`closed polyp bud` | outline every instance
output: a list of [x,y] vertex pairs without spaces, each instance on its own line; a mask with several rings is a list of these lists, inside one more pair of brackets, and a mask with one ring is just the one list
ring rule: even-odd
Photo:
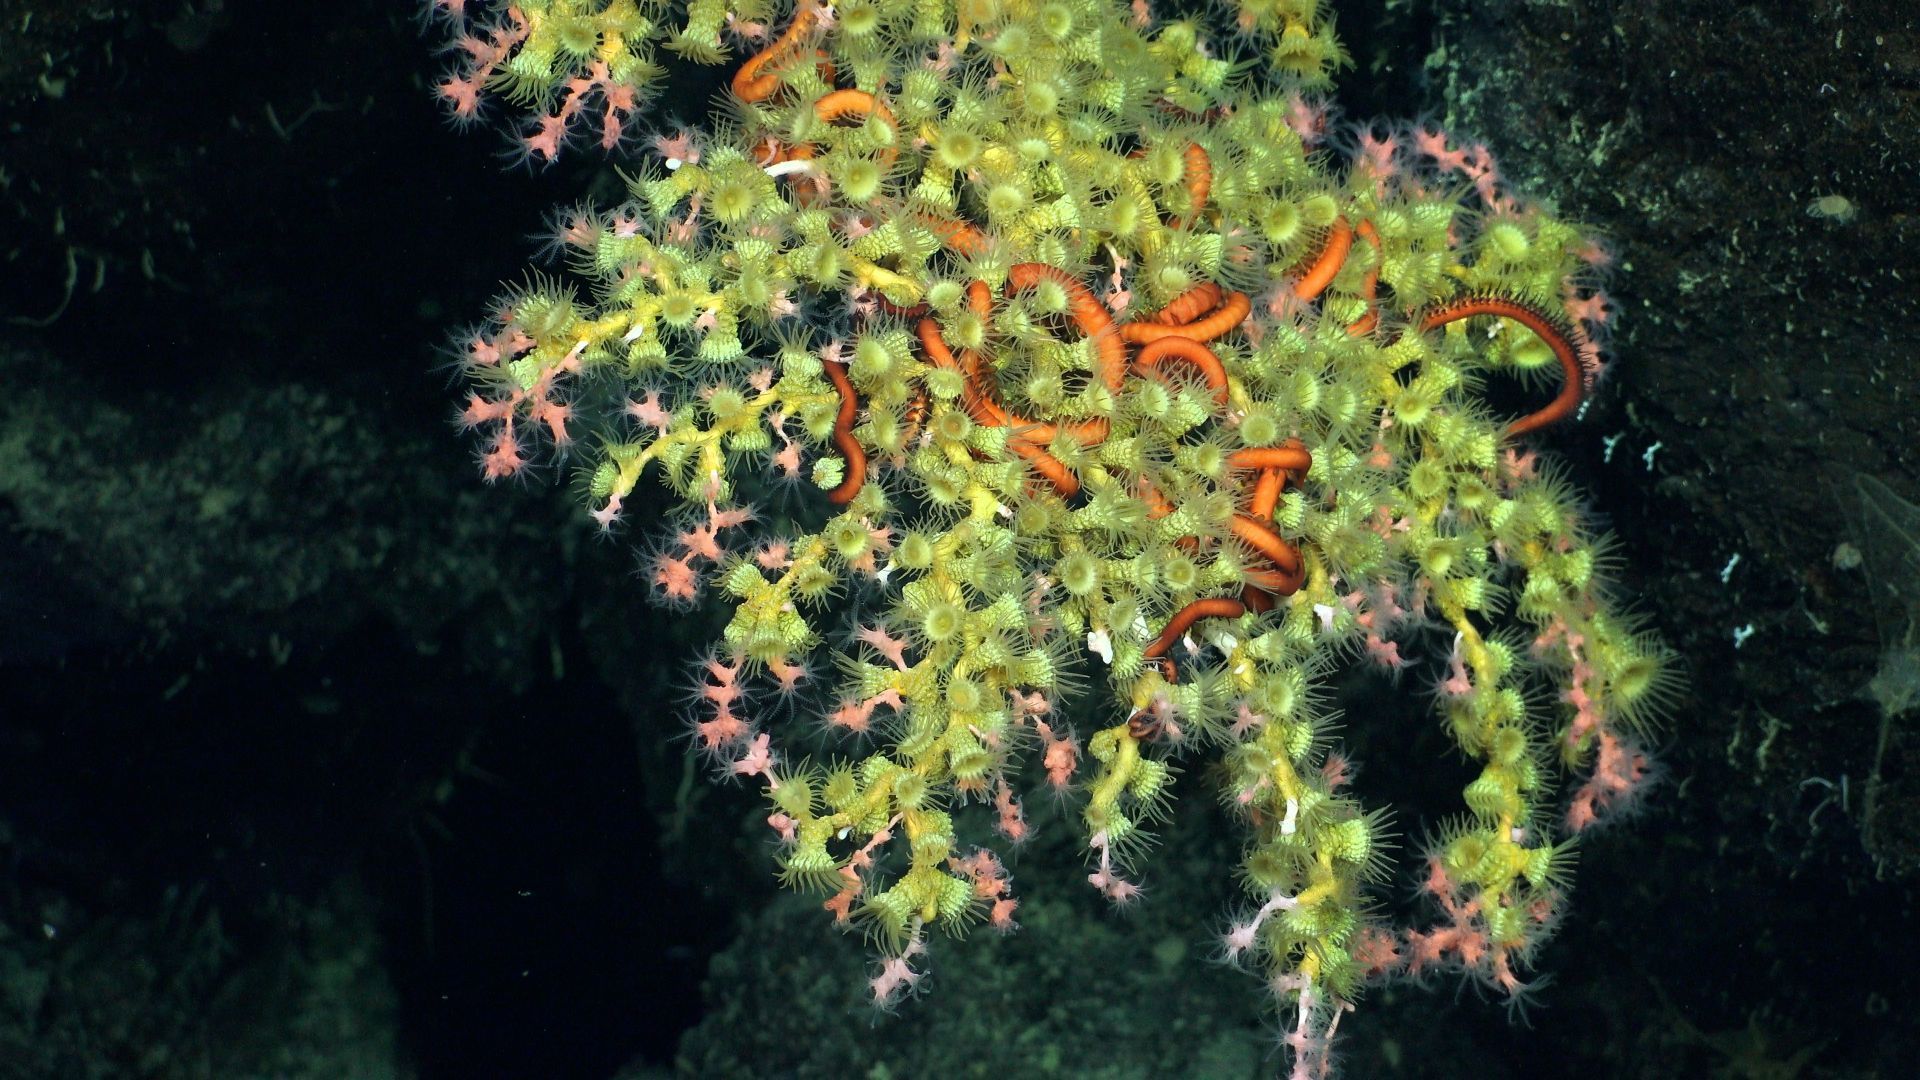
[[1555,536],[1562,532],[1565,526],[1565,516],[1549,491],[1541,488],[1536,488],[1528,491],[1524,497],[1524,508],[1534,529],[1546,536]]
[[827,807],[835,811],[843,810],[858,800],[860,793],[860,786],[852,769],[844,764],[833,769],[827,776],[821,790],[821,798]]
[[1171,771],[1165,763],[1154,759],[1143,758],[1137,764],[1133,775],[1128,784],[1129,793],[1142,803],[1153,803],[1161,797],[1171,776]]
[[1572,589],[1576,591],[1584,590],[1591,580],[1593,568],[1593,554],[1590,548],[1578,548],[1567,553],[1562,559],[1559,576]]
[[1563,601],[1561,586],[1545,574],[1530,574],[1521,591],[1518,609],[1521,614],[1531,617],[1551,615],[1559,609]]
[[1505,774],[1505,769],[1487,768],[1471,782],[1461,796],[1467,803],[1467,808],[1480,817],[1492,819],[1513,811],[1519,802],[1510,777]]
[[1516,263],[1524,261],[1531,252],[1532,244],[1525,229],[1518,223],[1511,221],[1498,221],[1488,227],[1483,237],[1484,246],[1493,256],[1506,263]]
[[1525,758],[1529,750],[1529,741],[1524,731],[1517,727],[1507,726],[1495,732],[1490,750],[1489,757],[1493,762],[1507,768],[1514,768]]
[[1320,834],[1319,838],[1330,856],[1350,864],[1364,864],[1371,856],[1373,849],[1373,839],[1367,821],[1363,818],[1354,818],[1326,827]]
[[966,389],[965,377],[958,370],[937,368],[925,373],[924,384],[932,396],[937,399],[950,401],[959,397]]
[[608,498],[612,494],[618,471],[613,461],[603,461],[596,467],[589,484],[589,494],[595,500]]
[[745,597],[766,584],[760,571],[753,563],[742,561],[734,564],[726,573],[721,582],[723,590],[733,597]]
[[1502,498],[1490,505],[1486,512],[1486,521],[1489,528],[1501,535],[1500,538],[1508,541],[1511,547],[1513,536],[1507,531],[1515,522],[1517,504],[1512,500]]
[[1528,928],[1528,915],[1519,907],[1495,902],[1486,912],[1487,934],[1494,943],[1504,946],[1516,946],[1525,940]]
[[1312,228],[1323,228],[1331,225],[1339,215],[1339,203],[1331,196],[1325,193],[1317,193],[1309,196],[1300,203],[1301,217]]
[[1460,450],[1460,458],[1463,463],[1478,469],[1492,469],[1496,461],[1499,445],[1499,439],[1492,431],[1475,431],[1463,440]]
[[1524,723],[1526,715],[1525,699],[1519,690],[1510,686],[1501,688],[1496,694],[1483,698],[1488,704],[1490,722],[1500,725]]
[[1320,409],[1324,393],[1324,386],[1310,369],[1303,367],[1295,369],[1288,382],[1286,397],[1291,400],[1296,409],[1306,412],[1314,412]]
[[906,73],[902,80],[897,106],[903,116],[919,116],[933,113],[938,109],[941,92],[941,79],[939,73],[926,68],[917,68]]
[[1496,639],[1485,642],[1487,662],[1491,680],[1496,683],[1500,682],[1513,670],[1515,659],[1513,648],[1507,642]]
[[1412,227],[1418,233],[1433,242],[1444,242],[1446,234],[1452,223],[1457,207],[1453,202],[1423,201],[1412,204],[1410,211]]
[[1483,610],[1487,607],[1489,591],[1487,582],[1478,576],[1450,580],[1448,584],[1452,596],[1460,606],[1469,610]]
[[1344,427],[1354,423],[1362,411],[1361,397],[1354,387],[1343,382],[1326,388],[1321,405],[1321,413],[1333,427]]

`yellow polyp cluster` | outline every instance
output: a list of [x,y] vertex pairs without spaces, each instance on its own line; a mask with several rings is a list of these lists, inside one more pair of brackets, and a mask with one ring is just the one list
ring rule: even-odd
[[[610,527],[640,484],[660,482],[685,506],[644,572],[657,595],[680,606],[711,597],[729,616],[704,670],[698,743],[725,771],[766,781],[787,885],[826,893],[836,920],[864,925],[899,958],[915,955],[926,928],[1004,916],[1012,901],[951,811],[977,800],[1018,840],[1032,775],[1078,791],[1097,886],[1119,901],[1170,797],[1175,757],[1217,755],[1222,796],[1251,834],[1240,874],[1258,914],[1246,942],[1309,1027],[1383,973],[1445,963],[1508,991],[1563,900],[1571,834],[1621,807],[1648,772],[1635,736],[1673,697],[1665,649],[1607,601],[1605,545],[1585,527],[1573,489],[1526,442],[1581,402],[1600,308],[1592,240],[1502,186],[1490,158],[1428,129],[1368,130],[1346,158],[1328,151],[1321,88],[1346,59],[1316,0],[1245,0],[1224,18],[1164,21],[1110,0],[804,0],[796,7],[522,2],[527,34],[496,75],[509,96],[608,51],[663,45],[702,63],[741,56],[716,130],[662,136],[637,164],[620,205],[564,215],[557,230],[571,277],[516,289],[469,346],[469,425],[486,433],[489,477],[534,465],[541,437],[573,446],[597,520]],[[1333,748],[1327,675],[1351,662],[1422,666],[1444,726],[1479,771],[1426,862],[1439,919],[1480,912],[1450,936],[1377,924],[1369,900],[1390,872],[1386,824],[1345,789],[1350,768]],[[747,703],[769,687],[810,702],[829,730],[871,739],[857,758],[799,764],[815,731],[754,713]],[[1513,370],[1542,372],[1561,397],[1518,420],[1489,408],[1484,384]],[[857,622],[840,602],[857,582],[865,594]]]

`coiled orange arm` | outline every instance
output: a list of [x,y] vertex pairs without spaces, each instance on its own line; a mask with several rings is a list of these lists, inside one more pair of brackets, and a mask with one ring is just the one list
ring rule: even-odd
[[1463,319],[1484,315],[1504,317],[1519,323],[1535,334],[1556,356],[1563,371],[1563,385],[1558,395],[1545,407],[1508,424],[1504,433],[1507,437],[1519,436],[1548,426],[1572,414],[1581,404],[1592,377],[1582,364],[1573,331],[1546,312],[1526,302],[1506,297],[1471,295],[1440,304],[1422,314],[1418,329],[1424,333]]
[[857,394],[849,379],[845,364],[836,360],[823,360],[823,369],[841,398],[833,429],[833,443],[845,459],[846,475],[842,482],[828,493],[828,500],[838,506],[850,503],[865,484],[868,461],[864,449],[852,432],[857,412]]
[[1344,219],[1336,219],[1318,256],[1293,287],[1295,297],[1303,301],[1315,299],[1330,285],[1344,264],[1353,243],[1354,231]]
[[[1245,294],[1235,291],[1222,293],[1218,301],[1218,306],[1206,315],[1185,323],[1172,325],[1155,322],[1134,322],[1119,327],[1120,334],[1128,343],[1145,344],[1173,334],[1201,342],[1207,342],[1223,336],[1244,321],[1251,311],[1251,302]],[[1168,312],[1194,294],[1195,290],[1189,290],[1167,307]]]
[[1175,361],[1187,364],[1199,372],[1213,393],[1217,403],[1225,407],[1228,400],[1228,375],[1220,361],[1206,345],[1185,336],[1169,335],[1150,342],[1141,349],[1134,362],[1134,368],[1144,374],[1155,370],[1162,362]]
[[787,61],[813,27],[817,17],[813,7],[803,5],[797,10],[793,21],[782,35],[766,48],[745,62],[732,78],[731,87],[733,94],[744,102],[754,103],[770,99],[778,90],[780,85],[777,66]]

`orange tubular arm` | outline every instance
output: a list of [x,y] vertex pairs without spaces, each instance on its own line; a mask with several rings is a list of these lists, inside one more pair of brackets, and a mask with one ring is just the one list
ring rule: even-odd
[[734,75],[731,82],[731,89],[735,96],[745,102],[754,103],[766,100],[778,91],[780,83],[777,71],[762,73],[766,69],[786,59],[812,28],[816,17],[813,9],[803,6],[797,11],[793,21],[782,35],[765,49],[747,60]]
[[1080,489],[1080,482],[1068,466],[1041,447],[1020,436],[1011,436],[1006,441],[1007,448],[1027,460],[1044,479],[1051,483],[1063,498],[1072,498]]
[[1290,579],[1298,577],[1302,570],[1302,562],[1298,550],[1271,530],[1266,524],[1244,514],[1235,516],[1229,524],[1234,536],[1253,548],[1269,561],[1279,573]]
[[[1311,468],[1311,454],[1298,439],[1290,438],[1279,448],[1252,448],[1230,455],[1229,465],[1236,470],[1258,469],[1258,475],[1246,517],[1257,527],[1269,522],[1289,479],[1297,479]],[[1280,569],[1249,568],[1245,575],[1249,584],[1243,591],[1243,597],[1249,608],[1257,613],[1272,609],[1276,595],[1291,595],[1304,581],[1296,547],[1265,530],[1269,535],[1257,537],[1256,548],[1264,554],[1273,543],[1281,544],[1295,561],[1290,571],[1279,562]],[[1237,536],[1248,531],[1248,526],[1241,526]]]
[[1117,394],[1122,390],[1128,366],[1124,341],[1114,331],[1114,326],[1105,308],[1082,283],[1057,268],[1042,263],[1023,263],[1011,267],[1007,286],[1009,293],[1030,289],[1043,280],[1051,281],[1063,288],[1068,295],[1070,313],[1081,333],[1094,342],[1096,350],[1096,374],[1111,392]]
[[1250,503],[1249,515],[1259,520],[1271,520],[1275,508],[1284,489],[1285,481],[1285,473],[1276,469],[1264,469],[1260,471]]
[[[1081,485],[1069,466],[1043,448],[1064,430],[1082,444],[1096,445],[1106,439],[1110,427],[1104,418],[1062,425],[1031,422],[1011,414],[998,401],[991,374],[982,370],[982,360],[974,350],[966,350],[958,359],[943,338],[937,321],[929,316],[918,321],[916,330],[929,363],[936,367],[960,372],[966,381],[961,404],[971,419],[982,426],[1015,429],[1006,444],[1009,450],[1026,460],[1062,497],[1069,498],[1078,493]],[[968,301],[976,314],[984,319],[991,314],[992,295],[983,283],[975,281],[967,290]]]
[[[862,117],[879,116],[893,131],[898,132],[898,124],[890,110],[870,93],[855,89],[842,89],[830,92],[817,100],[814,105],[815,116],[825,123],[852,116]],[[888,146],[881,151],[882,164],[889,167],[899,154],[898,147]]]
[[[1145,344],[1173,334],[1204,343],[1223,336],[1241,323],[1251,311],[1251,302],[1245,294],[1237,292],[1224,292],[1219,301],[1219,306],[1205,316],[1183,324],[1171,325],[1154,322],[1136,322],[1119,326],[1120,336],[1130,343]],[[1190,290],[1168,306],[1168,312],[1196,291]]]
[[832,440],[846,462],[846,475],[842,482],[828,493],[828,500],[838,506],[851,502],[865,484],[867,469],[867,454],[852,433],[857,411],[857,394],[848,377],[845,363],[833,360],[824,360],[823,367],[830,381],[840,396],[840,405],[836,415]]
[[1231,453],[1228,459],[1230,467],[1236,470],[1274,469],[1288,472],[1305,472],[1311,468],[1312,454],[1301,445],[1284,445],[1280,447],[1245,448]]
[[1211,160],[1206,150],[1196,143],[1190,143],[1184,153],[1185,177],[1186,188],[1191,200],[1190,217],[1197,218],[1204,209],[1210,194],[1212,178]]
[[1315,261],[1293,287],[1295,298],[1305,301],[1314,299],[1326,290],[1344,264],[1353,244],[1354,230],[1344,219],[1336,219],[1325,244]]
[[1185,291],[1159,311],[1148,317],[1147,322],[1163,325],[1179,325],[1191,322],[1219,306],[1223,298],[1222,290],[1214,282],[1203,282]]
[[1355,231],[1359,237],[1369,242],[1375,253],[1375,264],[1366,272],[1361,295],[1369,304],[1367,313],[1346,328],[1352,336],[1362,336],[1372,331],[1379,324],[1379,313],[1375,303],[1381,268],[1381,243],[1379,234],[1370,220],[1362,219]]
[[1224,407],[1228,400],[1228,376],[1220,361],[1206,345],[1185,336],[1169,335],[1154,340],[1143,347],[1134,361],[1135,369],[1144,372],[1152,371],[1164,361],[1180,361],[1198,370],[1214,394],[1216,402]]
[[1588,379],[1570,331],[1543,311],[1522,301],[1496,296],[1469,296],[1441,304],[1425,313],[1419,324],[1420,331],[1424,333],[1463,319],[1484,315],[1504,317],[1519,323],[1539,337],[1554,353],[1563,371],[1563,385],[1558,395],[1545,407],[1510,423],[1504,431],[1505,437],[1515,437],[1546,427],[1571,415],[1584,399]]
[[1165,657],[1173,645],[1199,620],[1205,618],[1237,618],[1245,614],[1246,608],[1240,600],[1214,597],[1196,600],[1188,604],[1173,616],[1160,634],[1143,650],[1143,658],[1150,660]]
[[956,253],[965,256],[977,255],[986,249],[988,243],[986,235],[970,224],[943,218],[928,214],[917,214],[917,219],[939,237],[944,245]]

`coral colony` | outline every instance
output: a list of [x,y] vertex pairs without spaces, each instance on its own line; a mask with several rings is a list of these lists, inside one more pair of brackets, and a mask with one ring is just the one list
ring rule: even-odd
[[[1223,953],[1263,978],[1281,1010],[1294,1076],[1323,1076],[1334,1031],[1371,981],[1455,971],[1511,996],[1565,908],[1573,837],[1632,804],[1652,770],[1638,736],[1672,696],[1666,650],[1608,600],[1606,543],[1584,524],[1575,493],[1527,437],[1576,413],[1597,377],[1610,308],[1598,286],[1608,255],[1592,237],[1506,187],[1487,149],[1428,126],[1339,125],[1320,95],[1345,59],[1317,0],[1246,0],[1208,17],[1167,17],[1142,0],[743,0],[521,0],[513,5],[437,0],[454,63],[437,91],[462,122],[501,102],[526,114],[516,153],[538,165],[586,144],[630,162],[627,202],[561,213],[551,237],[567,273],[510,288],[462,350],[484,475],[503,479],[562,458],[582,469],[593,519],[614,529],[642,484],[663,485],[680,504],[644,561],[652,592],[669,606],[716,600],[731,616],[701,667],[693,740],[722,773],[763,784],[783,882],[822,895],[831,920],[863,928],[882,953],[870,990],[884,1004],[911,990],[928,966],[930,930],[1014,923],[1018,902],[994,848],[1027,836],[1022,798],[1043,787],[1069,792],[1085,830],[1091,884],[1117,903],[1134,898],[1152,821],[1166,815],[1174,764],[1219,778],[1217,795],[1245,827],[1244,908],[1223,933]],[[1350,661],[1396,669],[1425,656],[1439,718],[1477,774],[1409,871],[1430,903],[1424,925],[1385,925],[1372,898],[1393,884],[1381,815],[1356,801],[1321,686]],[[666,75],[661,52],[732,71],[704,131],[656,127],[645,109]],[[1483,396],[1496,382],[1534,393],[1536,411],[1502,415]],[[954,812],[971,802],[998,834],[963,835]]]

